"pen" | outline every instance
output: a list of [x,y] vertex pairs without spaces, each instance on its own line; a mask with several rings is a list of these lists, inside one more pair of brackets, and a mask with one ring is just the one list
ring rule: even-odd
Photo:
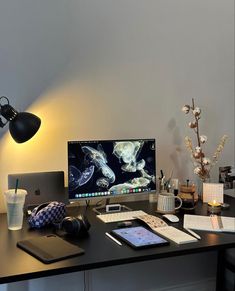
[[199,240],[201,240],[201,237],[193,231],[191,229],[185,228],[185,230],[186,230],[196,238]]
[[119,245],[120,245],[121,247],[122,243],[118,241],[118,240],[108,233],[106,231],[105,235],[107,236]]

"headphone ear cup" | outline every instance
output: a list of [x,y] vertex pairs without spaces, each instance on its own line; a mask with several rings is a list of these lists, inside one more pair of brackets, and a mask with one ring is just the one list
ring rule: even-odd
[[79,217],[65,217],[62,222],[61,225],[61,229],[67,233],[71,235],[78,236],[82,236],[86,235],[90,227],[90,224],[86,216],[82,215],[77,216]]
[[66,232],[69,234],[76,235],[78,235],[81,229],[81,225],[80,220],[75,217],[65,217],[62,222],[61,228]]
[[82,234],[86,234],[88,231],[90,227],[90,224],[86,216],[84,215],[80,215],[76,218],[80,221],[80,230]]

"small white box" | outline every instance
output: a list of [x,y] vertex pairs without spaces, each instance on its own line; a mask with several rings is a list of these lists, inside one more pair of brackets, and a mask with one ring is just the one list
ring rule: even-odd
[[223,203],[224,201],[224,193],[223,188],[224,184],[222,183],[203,183],[203,203],[206,203],[211,202],[215,200],[216,202]]
[[121,205],[119,204],[109,204],[107,205],[106,206],[106,212],[117,212],[121,211]]

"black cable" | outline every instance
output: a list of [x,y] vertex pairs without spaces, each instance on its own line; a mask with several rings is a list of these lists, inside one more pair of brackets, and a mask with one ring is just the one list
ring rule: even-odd
[[99,206],[103,205],[102,201],[105,199],[102,199],[98,201],[95,205],[95,206]]
[[89,200],[85,200],[86,204],[86,209],[90,204],[90,200],[88,199]]

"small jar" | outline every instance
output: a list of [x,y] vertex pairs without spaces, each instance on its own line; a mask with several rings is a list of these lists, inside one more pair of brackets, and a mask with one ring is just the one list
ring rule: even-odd
[[195,185],[192,181],[188,180],[187,179],[185,183],[181,183],[179,189],[180,190],[178,195],[182,200],[183,203],[182,208],[184,210],[194,210],[197,204],[198,200],[198,196],[196,192],[196,187]]
[[208,212],[211,214],[217,214],[221,213],[221,208],[222,210],[221,203],[219,203],[215,201],[211,202],[208,202]]

